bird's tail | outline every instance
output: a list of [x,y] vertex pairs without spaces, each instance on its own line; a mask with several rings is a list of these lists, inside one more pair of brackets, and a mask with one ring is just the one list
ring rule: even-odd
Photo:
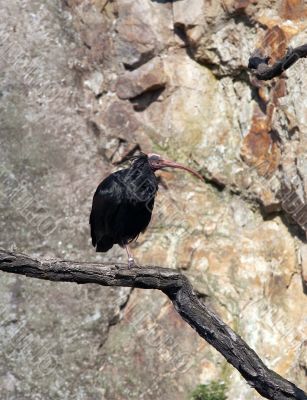
[[110,249],[112,248],[114,243],[112,238],[107,236],[103,236],[100,240],[97,241],[96,250],[96,252],[106,252]]

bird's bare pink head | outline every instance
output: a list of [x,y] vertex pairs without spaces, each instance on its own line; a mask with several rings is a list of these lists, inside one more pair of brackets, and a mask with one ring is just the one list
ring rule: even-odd
[[184,170],[189,172],[195,176],[203,181],[204,181],[203,177],[197,172],[191,168],[188,167],[176,162],[169,160],[168,160],[157,154],[153,153],[149,153],[148,156],[148,161],[153,171],[169,167],[172,168],[176,168]]

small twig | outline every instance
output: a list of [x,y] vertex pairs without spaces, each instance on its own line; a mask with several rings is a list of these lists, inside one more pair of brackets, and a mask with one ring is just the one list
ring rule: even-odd
[[248,68],[254,71],[257,79],[262,80],[269,80],[275,77],[280,75],[289,68],[300,59],[307,57],[307,44],[294,48],[289,48],[286,55],[280,60],[271,66],[268,65],[270,57],[266,57],[262,56],[260,50],[258,49],[252,54],[249,60]]
[[109,2],[109,0],[105,0],[105,1],[102,5],[100,11],[100,13],[104,13],[102,12],[104,11],[106,7]]

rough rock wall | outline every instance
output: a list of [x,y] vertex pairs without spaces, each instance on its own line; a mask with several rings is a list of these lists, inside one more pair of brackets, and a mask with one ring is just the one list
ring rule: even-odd
[[[57,1],[0,0],[1,93],[0,245],[39,255],[81,259],[126,259],[120,248],[102,256],[94,254],[89,242],[88,217],[92,193],[100,179],[115,167],[111,165],[135,150],[153,150],[194,166],[206,176],[206,186],[181,173],[163,172],[153,220],[146,234],[140,237],[134,250],[139,261],[184,269],[200,293],[257,352],[271,368],[306,389],[306,305],[307,247],[305,242],[307,178],[307,140],[306,61],[300,61],[279,79],[266,83],[257,82],[246,69],[248,58],[257,46],[274,60],[282,56],[288,47],[307,43],[307,10],[303,0],[268,1],[148,0],[75,0]],[[4,399],[186,399],[196,385],[218,379],[227,382],[229,399],[253,400],[260,398],[223,359],[178,318],[171,305],[161,293],[54,284],[1,275],[0,388]]]

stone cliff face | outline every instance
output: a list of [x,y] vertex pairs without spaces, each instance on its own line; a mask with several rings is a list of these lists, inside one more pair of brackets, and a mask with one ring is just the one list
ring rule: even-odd
[[[0,245],[37,255],[85,260],[126,259],[118,247],[103,256],[94,253],[89,240],[88,217],[93,192],[99,182],[125,154],[138,150],[158,152],[196,167],[205,176],[207,184],[203,185],[180,172],[163,172],[152,223],[146,234],[139,238],[134,250],[139,262],[184,269],[203,298],[252,346],[268,366],[305,389],[307,367],[306,312],[307,252],[305,237],[307,222],[307,138],[306,61],[302,60],[273,82],[258,82],[247,70],[248,57],[257,47],[274,62],[284,55],[288,47],[307,43],[307,8],[303,0],[262,1],[154,0],[122,0],[0,1],[1,88]],[[229,399],[253,400],[260,398],[222,358],[181,321],[163,295],[154,291],[112,289],[40,282],[1,274],[0,386],[4,399],[186,399],[196,385],[214,380],[226,381]]]

